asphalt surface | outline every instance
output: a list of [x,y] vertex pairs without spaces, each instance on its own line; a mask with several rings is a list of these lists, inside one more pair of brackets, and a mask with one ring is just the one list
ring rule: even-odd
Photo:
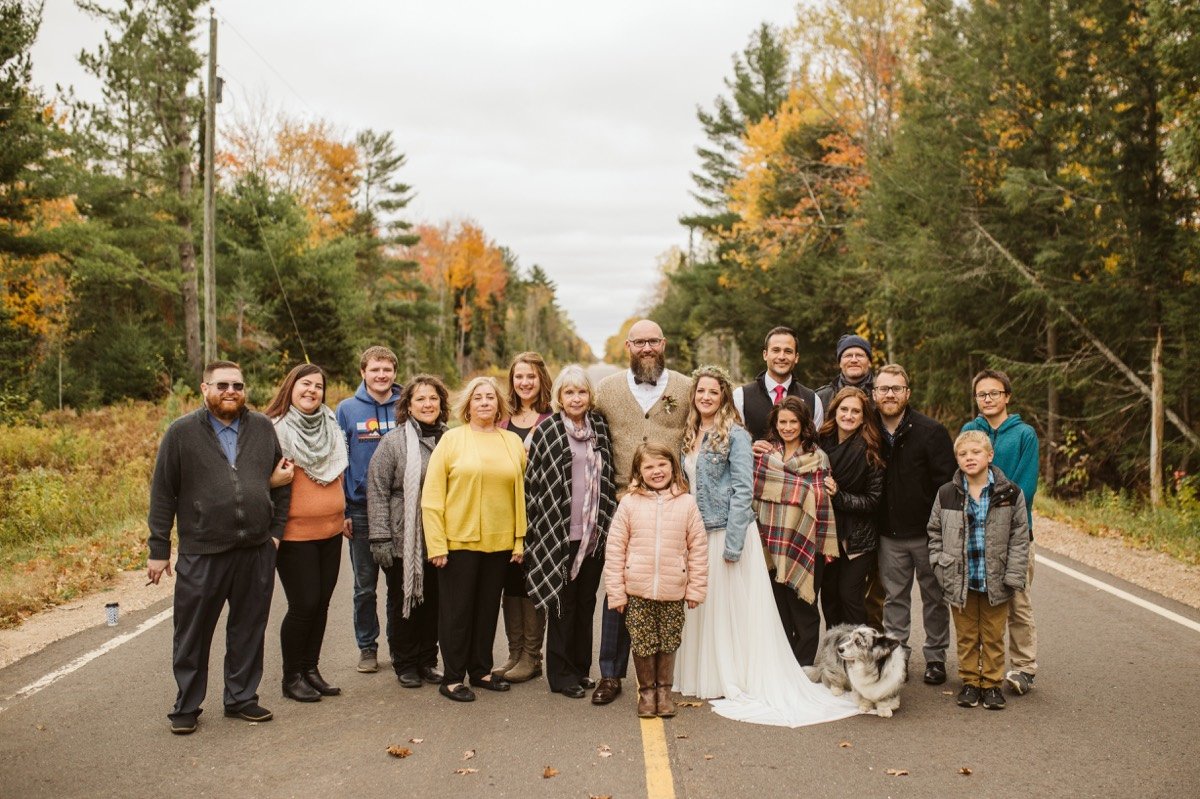
[[[118,628],[94,627],[0,671],[0,797],[139,797],[156,795],[294,797],[385,796],[391,788],[406,796],[647,797],[642,735],[631,690],[607,708],[550,694],[542,678],[499,695],[481,691],[475,704],[452,704],[432,688],[401,689],[386,662],[379,674],[359,674],[350,618],[351,579],[346,561],[335,593],[322,661],[324,676],[344,689],[345,695],[306,705],[281,698],[278,626],[285,607],[278,587],[268,635],[261,703],[276,713],[273,722],[257,724],[222,717],[220,675],[223,635],[214,642],[209,693],[199,730],[191,736],[171,736],[166,718],[176,690],[170,672],[171,621],[161,622],[33,694],[13,695],[167,609],[168,602],[123,617]],[[942,796],[1190,797],[1200,795],[1200,767],[1196,720],[1200,707],[1200,633],[1048,568],[1039,568],[1034,591],[1041,643],[1041,673],[1031,695],[1011,698],[1003,712],[955,707],[956,679],[939,688],[922,684],[919,645],[900,709],[892,720],[868,716],[794,730],[730,722],[703,708],[686,707],[664,725],[669,765],[678,797],[787,796],[913,797]],[[1199,612],[1052,555],[1077,569],[1196,621]],[[413,754],[400,760],[385,753],[390,744],[408,748]]]

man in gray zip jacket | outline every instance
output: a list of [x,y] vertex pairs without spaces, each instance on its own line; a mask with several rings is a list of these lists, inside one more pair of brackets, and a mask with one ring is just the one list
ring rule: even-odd
[[163,574],[170,576],[171,529],[176,526],[179,543],[174,609],[173,671],[179,689],[174,709],[169,716],[174,734],[189,734],[196,729],[207,687],[210,646],[221,611],[227,602],[224,715],[257,722],[270,721],[272,714],[258,704],[257,689],[262,676],[264,635],[273,591],[276,549],[282,537],[290,502],[290,485],[271,488],[273,472],[285,467],[273,425],[264,415],[245,409],[245,384],[239,365],[228,361],[215,361],[205,368],[201,390],[206,406],[173,422],[161,441],[150,488],[148,579],[156,585]]

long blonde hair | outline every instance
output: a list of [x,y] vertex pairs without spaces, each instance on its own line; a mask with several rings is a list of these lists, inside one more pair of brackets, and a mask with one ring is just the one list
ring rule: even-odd
[[693,449],[700,434],[700,415],[695,405],[695,397],[699,381],[704,376],[718,381],[721,393],[721,402],[716,414],[716,420],[708,440],[708,449],[715,452],[728,453],[730,446],[730,431],[737,426],[742,426],[742,421],[732,401],[732,387],[728,373],[721,367],[713,365],[704,365],[692,372],[692,384],[689,394],[689,407],[683,443],[684,452],[689,452]]

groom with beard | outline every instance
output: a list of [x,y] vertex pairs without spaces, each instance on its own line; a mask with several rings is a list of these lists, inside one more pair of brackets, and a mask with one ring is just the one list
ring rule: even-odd
[[[690,379],[677,372],[665,369],[665,339],[659,325],[649,320],[640,320],[630,328],[625,345],[629,358],[629,369],[609,376],[600,382],[596,391],[596,409],[604,415],[608,423],[612,440],[615,477],[619,490],[624,490],[629,480],[634,452],[643,443],[659,443],[677,452],[681,449],[691,385]],[[610,610],[606,599],[602,614],[602,631],[599,657],[601,678],[592,698],[593,705],[610,704],[621,692],[621,680],[626,674],[630,651],[630,640],[622,614]]]

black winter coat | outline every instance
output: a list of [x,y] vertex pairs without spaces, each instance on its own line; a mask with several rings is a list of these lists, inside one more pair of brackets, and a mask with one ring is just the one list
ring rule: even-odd
[[866,445],[860,433],[839,444],[836,430],[820,438],[819,444],[829,457],[832,475],[837,484],[837,491],[832,498],[840,552],[843,556],[874,551],[878,545],[878,534],[876,516],[883,494],[884,469],[871,466],[867,459]]
[[887,466],[884,482],[884,501],[880,507],[880,534],[896,538],[926,537],[929,518],[938,489],[953,478],[957,466],[950,437],[945,427],[934,419],[909,408],[901,419],[891,444],[884,435],[884,455]]

